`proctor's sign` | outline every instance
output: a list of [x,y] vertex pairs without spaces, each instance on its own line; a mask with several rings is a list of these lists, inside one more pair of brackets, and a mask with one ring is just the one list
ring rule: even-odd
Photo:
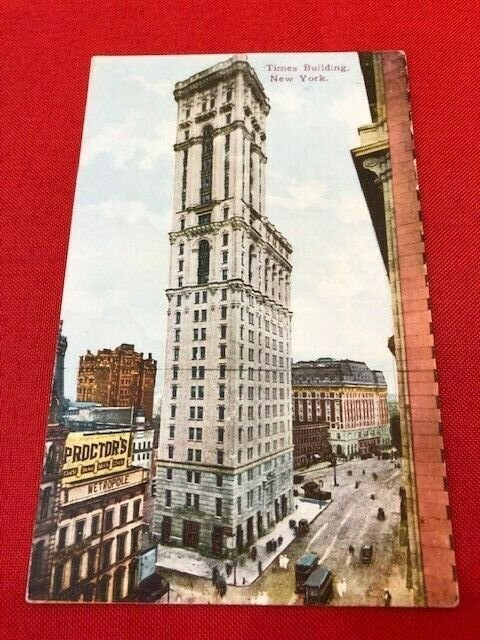
[[97,432],[87,433],[70,433],[67,437],[65,445],[62,484],[68,484],[82,480],[91,479],[126,470],[131,464],[132,435],[129,431],[102,433]]

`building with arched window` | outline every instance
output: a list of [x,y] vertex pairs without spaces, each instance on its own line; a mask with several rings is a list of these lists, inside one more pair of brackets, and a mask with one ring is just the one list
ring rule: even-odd
[[254,70],[244,58],[234,57],[176,84],[174,95],[179,107],[175,149],[176,167],[168,297],[168,320],[163,401],[157,467],[157,487],[154,526],[163,543],[192,548],[213,556],[228,556],[242,550],[293,509],[293,466],[290,394],[290,299],[291,245],[265,215],[266,119],[270,109],[268,99]]

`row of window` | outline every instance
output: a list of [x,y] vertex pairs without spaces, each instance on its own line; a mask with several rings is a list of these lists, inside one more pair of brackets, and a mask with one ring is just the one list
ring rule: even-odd
[[[74,522],[73,544],[81,542],[87,537],[93,537],[100,535],[101,531],[107,532],[113,529],[116,523],[114,521],[114,508],[105,510],[104,515],[103,527],[101,527],[101,514],[94,514],[91,519],[89,531],[87,533],[87,519],[79,519]],[[61,549],[65,548],[70,525],[66,525],[58,528],[57,549]],[[128,520],[129,503],[120,504],[118,525],[121,526],[127,524]],[[132,521],[139,519],[141,507],[141,498],[134,500],[132,510]]]
[[[128,533],[120,534],[115,538],[111,538],[105,541],[101,545],[90,548],[86,553],[73,556],[70,561],[70,579],[68,584],[65,583],[65,573],[66,563],[60,563],[55,565],[53,576],[53,592],[56,594],[69,587],[74,587],[77,583],[83,579],[92,577],[99,571],[104,571],[108,569],[112,563],[121,561],[126,557],[138,551],[140,547],[141,533],[141,526],[131,531],[130,549],[127,555],[127,541]],[[112,556],[113,543],[115,542],[115,556]],[[86,554],[86,564],[84,558]]]
[[[257,428],[257,438],[275,436],[278,432],[283,433],[285,432],[285,424],[282,420],[279,424],[275,423],[272,424],[272,430],[270,424],[265,424],[264,433],[263,433],[261,423]],[[200,427],[188,427],[188,439],[191,440],[202,441],[203,433],[203,429]],[[217,427],[217,442],[222,443],[224,442],[224,427]],[[250,441],[254,439],[254,427],[250,425],[247,429],[247,441]],[[175,439],[175,425],[171,424],[169,427],[169,439]],[[243,441],[244,427],[238,427],[238,443]],[[196,412],[192,412],[193,415]]]
[[[207,111],[208,108],[213,109],[216,103],[216,94],[211,94],[197,97],[198,112],[202,113]],[[227,85],[222,88],[223,100],[224,103],[228,103],[232,101],[234,93],[233,86]],[[183,112],[184,118],[188,120],[190,118],[193,105],[188,103],[185,107]]]
[[[198,310],[194,310],[194,322],[202,321],[203,322],[207,320],[207,309]],[[222,305],[220,308],[220,316],[222,320],[227,319],[227,306]],[[175,324],[181,324],[181,311],[175,311]]]
[[[265,369],[258,369],[258,381],[262,383],[262,371],[265,375],[265,382],[271,382],[275,384],[284,384],[285,376],[283,371],[278,372]],[[191,366],[191,379],[205,379],[206,366]],[[214,370],[219,372],[219,378],[225,379],[226,375],[226,364],[220,364],[218,369]],[[172,370],[172,380],[178,380],[179,369],[178,365],[173,365]],[[254,380],[254,368],[248,368],[248,379],[252,381]],[[242,380],[244,376],[244,369],[243,365],[240,365],[239,370],[239,376]],[[242,399],[243,388],[240,384],[239,391],[239,399]],[[224,389],[224,385],[219,385],[220,390]],[[271,399],[266,394],[265,400]],[[280,393],[280,399],[283,399],[283,395]],[[222,398],[222,394],[221,391],[219,397]],[[272,400],[277,398],[272,396]]]
[[[263,449],[265,455],[269,454],[285,447],[285,438],[281,438],[278,440],[273,440],[273,442],[257,443],[257,449],[256,456],[260,458]],[[187,448],[187,461],[192,462],[202,462],[202,449]],[[225,454],[223,449],[217,449],[216,454],[216,462],[219,466],[224,464]],[[246,448],[246,460],[253,460],[255,454],[254,451],[254,446]],[[168,459],[174,459],[174,445],[168,445],[167,450]],[[240,464],[243,462],[244,453],[240,448],[237,452],[237,463]],[[222,443],[224,435],[222,429],[222,432],[218,434],[219,443]],[[197,434],[195,431],[193,435],[194,435],[196,439]]]

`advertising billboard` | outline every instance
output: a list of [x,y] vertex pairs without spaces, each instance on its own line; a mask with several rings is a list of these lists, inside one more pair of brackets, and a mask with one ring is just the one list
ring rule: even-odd
[[82,480],[97,478],[111,473],[125,471],[131,465],[132,453],[132,433],[128,431],[114,432],[69,433],[67,437],[64,452],[64,459],[62,479],[62,484],[70,484]]

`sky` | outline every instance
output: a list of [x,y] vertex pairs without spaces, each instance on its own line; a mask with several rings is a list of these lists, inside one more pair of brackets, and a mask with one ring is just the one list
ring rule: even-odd
[[[302,54],[252,54],[247,57],[262,82],[272,107],[267,122],[266,215],[292,244],[292,353],[294,360],[329,356],[364,361],[371,368],[383,370],[391,393],[395,393],[394,360],[387,347],[388,337],[394,333],[388,282],[367,209],[349,150],[359,144],[357,128],[371,121],[357,54]],[[173,97],[174,84],[233,55],[93,57],[73,215],[62,309],[63,331],[69,342],[65,363],[65,394],[75,400],[79,355],[132,342],[138,352],[151,353],[158,361],[156,397],[160,399],[166,328],[166,295],[169,253],[168,235],[172,213],[176,104]],[[345,71],[305,71],[305,65],[345,65]],[[273,67],[296,67],[296,71],[279,71]],[[274,80],[280,76],[292,80]]]

